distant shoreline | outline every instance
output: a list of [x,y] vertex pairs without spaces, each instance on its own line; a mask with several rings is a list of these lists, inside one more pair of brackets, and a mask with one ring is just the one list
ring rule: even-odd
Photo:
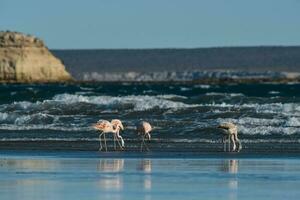
[[0,84],[53,84],[103,84],[107,83],[118,84],[124,83],[133,84],[160,84],[164,83],[185,84],[236,84],[285,84],[289,84],[291,83],[296,84],[300,83],[300,78],[290,79],[266,79],[268,78],[260,79],[233,79],[227,78],[229,79],[207,79],[195,80],[175,81],[171,80],[165,81],[87,81],[77,80],[65,82],[21,82],[11,81],[7,82],[3,81],[0,81]]
[[53,51],[82,51],[80,50],[87,51],[96,51],[94,50],[112,51],[117,50],[115,51],[122,50],[130,50],[128,51],[135,50],[139,50],[137,51],[144,50],[187,50],[214,49],[230,49],[249,48],[299,48],[300,46],[300,45],[252,45],[254,46],[248,45],[244,45],[246,46],[217,46],[197,47],[159,47],[157,48],[153,47],[149,48],[51,48],[48,50]]
[[[298,78],[288,78],[288,80],[280,73],[300,73],[300,46],[260,46],[258,47],[224,47],[202,48],[177,48],[173,49],[169,48],[163,49],[100,49],[72,50],[51,50],[51,52],[63,62],[67,69],[76,80],[83,81],[111,82],[118,81],[142,82],[153,81],[186,81],[209,82],[280,82],[299,81]],[[246,80],[239,75],[248,76],[264,75],[262,77],[248,78]],[[232,80],[229,73],[236,77]]]

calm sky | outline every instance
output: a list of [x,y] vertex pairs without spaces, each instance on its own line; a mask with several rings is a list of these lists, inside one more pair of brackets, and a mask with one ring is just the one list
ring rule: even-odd
[[133,48],[196,47],[235,46],[278,45],[300,45],[300,0],[47,0],[0,0],[0,30],[12,30],[32,34],[42,38],[51,49],[71,49],[78,48],[82,49],[97,48]]

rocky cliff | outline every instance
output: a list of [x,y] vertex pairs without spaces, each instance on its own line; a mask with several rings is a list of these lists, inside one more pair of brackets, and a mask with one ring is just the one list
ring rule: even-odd
[[13,32],[5,31],[7,32],[0,32],[0,82],[63,82],[72,80],[71,76],[65,69],[65,67],[60,60],[53,56],[53,55],[47,48],[44,44],[43,41],[33,36],[27,35],[21,33]]

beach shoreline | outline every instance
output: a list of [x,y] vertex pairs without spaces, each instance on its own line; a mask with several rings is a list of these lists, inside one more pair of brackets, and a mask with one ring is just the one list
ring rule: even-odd
[[70,151],[48,150],[0,150],[0,159],[13,158],[24,158],[29,157],[33,159],[35,158],[37,159],[42,158],[49,159],[47,158],[56,159],[66,158],[75,159],[124,159],[172,159],[293,159],[300,160],[300,156],[299,153],[285,152],[267,152],[263,153],[245,152],[180,152],[176,151],[170,152],[141,152],[137,151],[133,152],[115,151],[102,152],[100,151]]

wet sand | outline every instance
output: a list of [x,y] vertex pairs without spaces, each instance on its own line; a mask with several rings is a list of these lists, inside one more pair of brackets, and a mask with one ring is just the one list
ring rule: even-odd
[[299,187],[300,183],[300,160],[298,155],[285,156],[277,155],[257,155],[253,154],[238,156],[234,154],[182,154],[166,153],[161,155],[153,153],[109,153],[87,152],[67,152],[9,151],[0,151],[0,200],[19,199],[25,200],[38,199],[91,199],[148,199],[249,199],[299,199],[300,195]]
[[[99,150],[99,141],[88,141],[84,140],[80,141],[58,141],[52,140],[38,141],[15,141],[0,141],[0,151],[11,150],[17,151],[21,152],[25,150],[29,151],[32,150],[43,152],[44,151],[54,151],[52,150],[61,151],[88,151],[95,152]],[[224,151],[223,144],[220,139],[212,143],[211,140],[207,140],[207,142],[173,142],[169,140],[160,140],[159,139],[147,143],[152,152],[158,153],[160,154],[165,152],[170,153],[178,153],[178,152],[190,154],[191,153],[195,154],[200,153],[221,153]],[[269,140],[256,142],[254,138],[254,140],[248,141],[241,140],[243,145],[242,153],[247,153],[260,154],[264,153],[273,154],[295,154],[300,153],[300,148],[299,141],[295,140],[271,142]],[[140,140],[130,141],[126,140],[126,152],[130,152],[125,156],[133,154],[140,151]],[[109,137],[107,144],[108,146],[108,150],[114,150],[113,143]]]

